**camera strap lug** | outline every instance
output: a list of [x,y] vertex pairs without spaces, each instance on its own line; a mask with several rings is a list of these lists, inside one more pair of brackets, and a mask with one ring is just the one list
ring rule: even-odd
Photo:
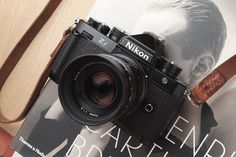
[[193,99],[191,97],[192,93],[191,90],[187,89],[185,92],[185,94],[190,103],[194,106],[198,106],[197,107],[200,105],[197,105]]
[[71,27],[71,28],[75,28],[75,26],[79,23],[80,19],[75,19],[75,20],[72,26]]

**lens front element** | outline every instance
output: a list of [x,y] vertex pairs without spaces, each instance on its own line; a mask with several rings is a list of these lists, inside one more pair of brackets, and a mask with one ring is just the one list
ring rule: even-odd
[[116,87],[113,79],[108,73],[104,72],[97,72],[89,78],[88,79],[85,86],[87,94],[87,97],[91,99],[93,102],[101,107],[106,107],[110,105],[113,101],[114,97],[116,94]]

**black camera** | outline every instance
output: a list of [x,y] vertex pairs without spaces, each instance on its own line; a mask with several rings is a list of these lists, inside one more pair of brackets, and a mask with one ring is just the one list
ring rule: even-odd
[[184,84],[177,80],[177,76],[181,73],[181,69],[171,62],[164,58],[164,45],[162,40],[154,34],[148,33],[130,36],[116,28],[111,29],[107,26],[91,18],[88,21],[80,20],[73,29],[64,43],[53,63],[50,74],[50,78],[55,81],[58,85],[59,98],[66,113],[73,119],[81,124],[90,125],[99,125],[111,121],[132,135],[140,139],[140,141],[146,144],[150,144],[158,140],[165,132],[167,127],[182,105],[186,88]]

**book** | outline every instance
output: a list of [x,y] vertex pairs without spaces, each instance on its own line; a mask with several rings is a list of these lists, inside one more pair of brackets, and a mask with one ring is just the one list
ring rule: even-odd
[[[15,137],[12,146],[18,153],[25,157],[49,156],[64,157],[141,157],[180,157],[185,156],[189,157],[224,156],[228,156],[232,157],[236,156],[235,143],[234,120],[236,117],[233,108],[233,95],[235,95],[235,79],[232,80],[226,84],[224,88],[215,95],[205,104],[198,108],[190,104],[186,103],[170,124],[168,128],[159,140],[148,146],[140,142],[138,138],[134,137],[125,130],[118,127],[110,122],[100,126],[84,126],[70,118],[64,111],[58,98],[58,85],[51,80],[48,81],[35,103],[19,131]],[[226,37],[226,29],[223,21],[221,21],[222,30],[220,38],[220,44],[212,43],[218,52],[222,52],[217,60],[215,56],[204,51],[200,56],[192,57],[192,60],[188,60],[189,55],[177,56],[173,57],[175,62],[180,63],[187,77],[197,71],[203,75],[208,73],[213,69],[212,65],[219,59],[218,63],[222,63],[226,59],[233,55],[235,47],[233,43],[236,38],[232,35],[236,30],[228,20],[226,8],[231,6],[221,5],[221,10],[223,15],[226,20],[226,24],[230,33],[229,39],[223,50],[224,40]],[[178,22],[178,17],[177,24],[173,26],[173,14],[179,17],[183,16],[182,12],[164,12],[165,18],[161,18],[160,9],[152,10],[157,5],[162,2],[166,2],[162,7],[169,3],[171,5],[171,1],[159,1],[150,6],[146,12],[142,13],[139,12],[141,20],[136,23],[135,33],[140,33],[151,30],[158,35],[163,35],[161,32],[170,26],[178,30],[163,31],[165,36],[171,35],[177,33],[182,34],[180,30],[185,28],[184,22]],[[108,4],[105,6],[110,7],[119,12],[118,7],[122,10],[122,6],[114,5],[118,2],[113,2],[107,3],[107,1],[102,0],[97,2],[90,15],[94,15],[96,19],[104,19],[109,18],[112,24],[122,22],[123,25],[128,22],[133,22],[131,16],[125,17],[126,21],[118,21],[105,10],[98,9],[96,13],[96,8],[101,8],[101,4]],[[184,46],[187,52],[191,52],[199,50],[211,42],[210,38],[205,38],[204,43],[199,40],[193,45]],[[207,28],[209,22],[204,23],[207,19],[203,19],[207,16],[197,16],[189,21],[200,22],[202,27],[202,21]],[[210,2],[210,7],[216,8],[215,4],[208,1],[197,1],[200,2]],[[200,10],[199,14],[206,13],[210,13],[210,10]],[[174,47],[175,54],[182,53],[177,47]],[[156,18],[159,20],[163,20],[166,22],[152,22]],[[198,35],[206,35],[206,32],[198,32]],[[200,64],[191,72],[191,67]],[[217,30],[221,28],[214,29],[210,26],[210,30]],[[197,8],[199,4],[189,9]],[[171,39],[166,38],[166,42],[171,41]],[[219,13],[217,18],[222,18]],[[222,4],[218,0],[216,4]],[[171,16],[165,13],[172,13]],[[178,23],[182,27],[177,27]],[[188,40],[187,44],[193,36]],[[192,48],[197,45],[199,47]]]

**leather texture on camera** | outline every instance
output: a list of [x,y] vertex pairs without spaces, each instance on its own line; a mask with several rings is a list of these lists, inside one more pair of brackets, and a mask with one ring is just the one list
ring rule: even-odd
[[82,54],[94,54],[105,53],[102,49],[90,42],[89,40],[82,36],[78,34],[78,35],[71,33],[68,37],[67,39],[60,50],[60,52],[58,56],[56,58],[52,66],[52,68],[50,74],[51,79],[57,83],[59,82],[60,76],[65,69],[67,65],[71,63],[71,62],[79,57],[81,57]]
[[[183,100],[183,97],[177,97],[173,96],[166,92],[157,85],[154,83],[150,81],[148,84],[147,98],[135,112],[120,120],[122,124],[118,125],[124,128],[123,129],[128,131],[129,132],[133,135],[140,139],[143,143],[148,144],[146,145],[151,144],[159,139],[164,134],[171,121],[179,110],[181,108]],[[154,108],[154,110],[150,113],[145,111],[145,106],[148,104],[152,104]]]

